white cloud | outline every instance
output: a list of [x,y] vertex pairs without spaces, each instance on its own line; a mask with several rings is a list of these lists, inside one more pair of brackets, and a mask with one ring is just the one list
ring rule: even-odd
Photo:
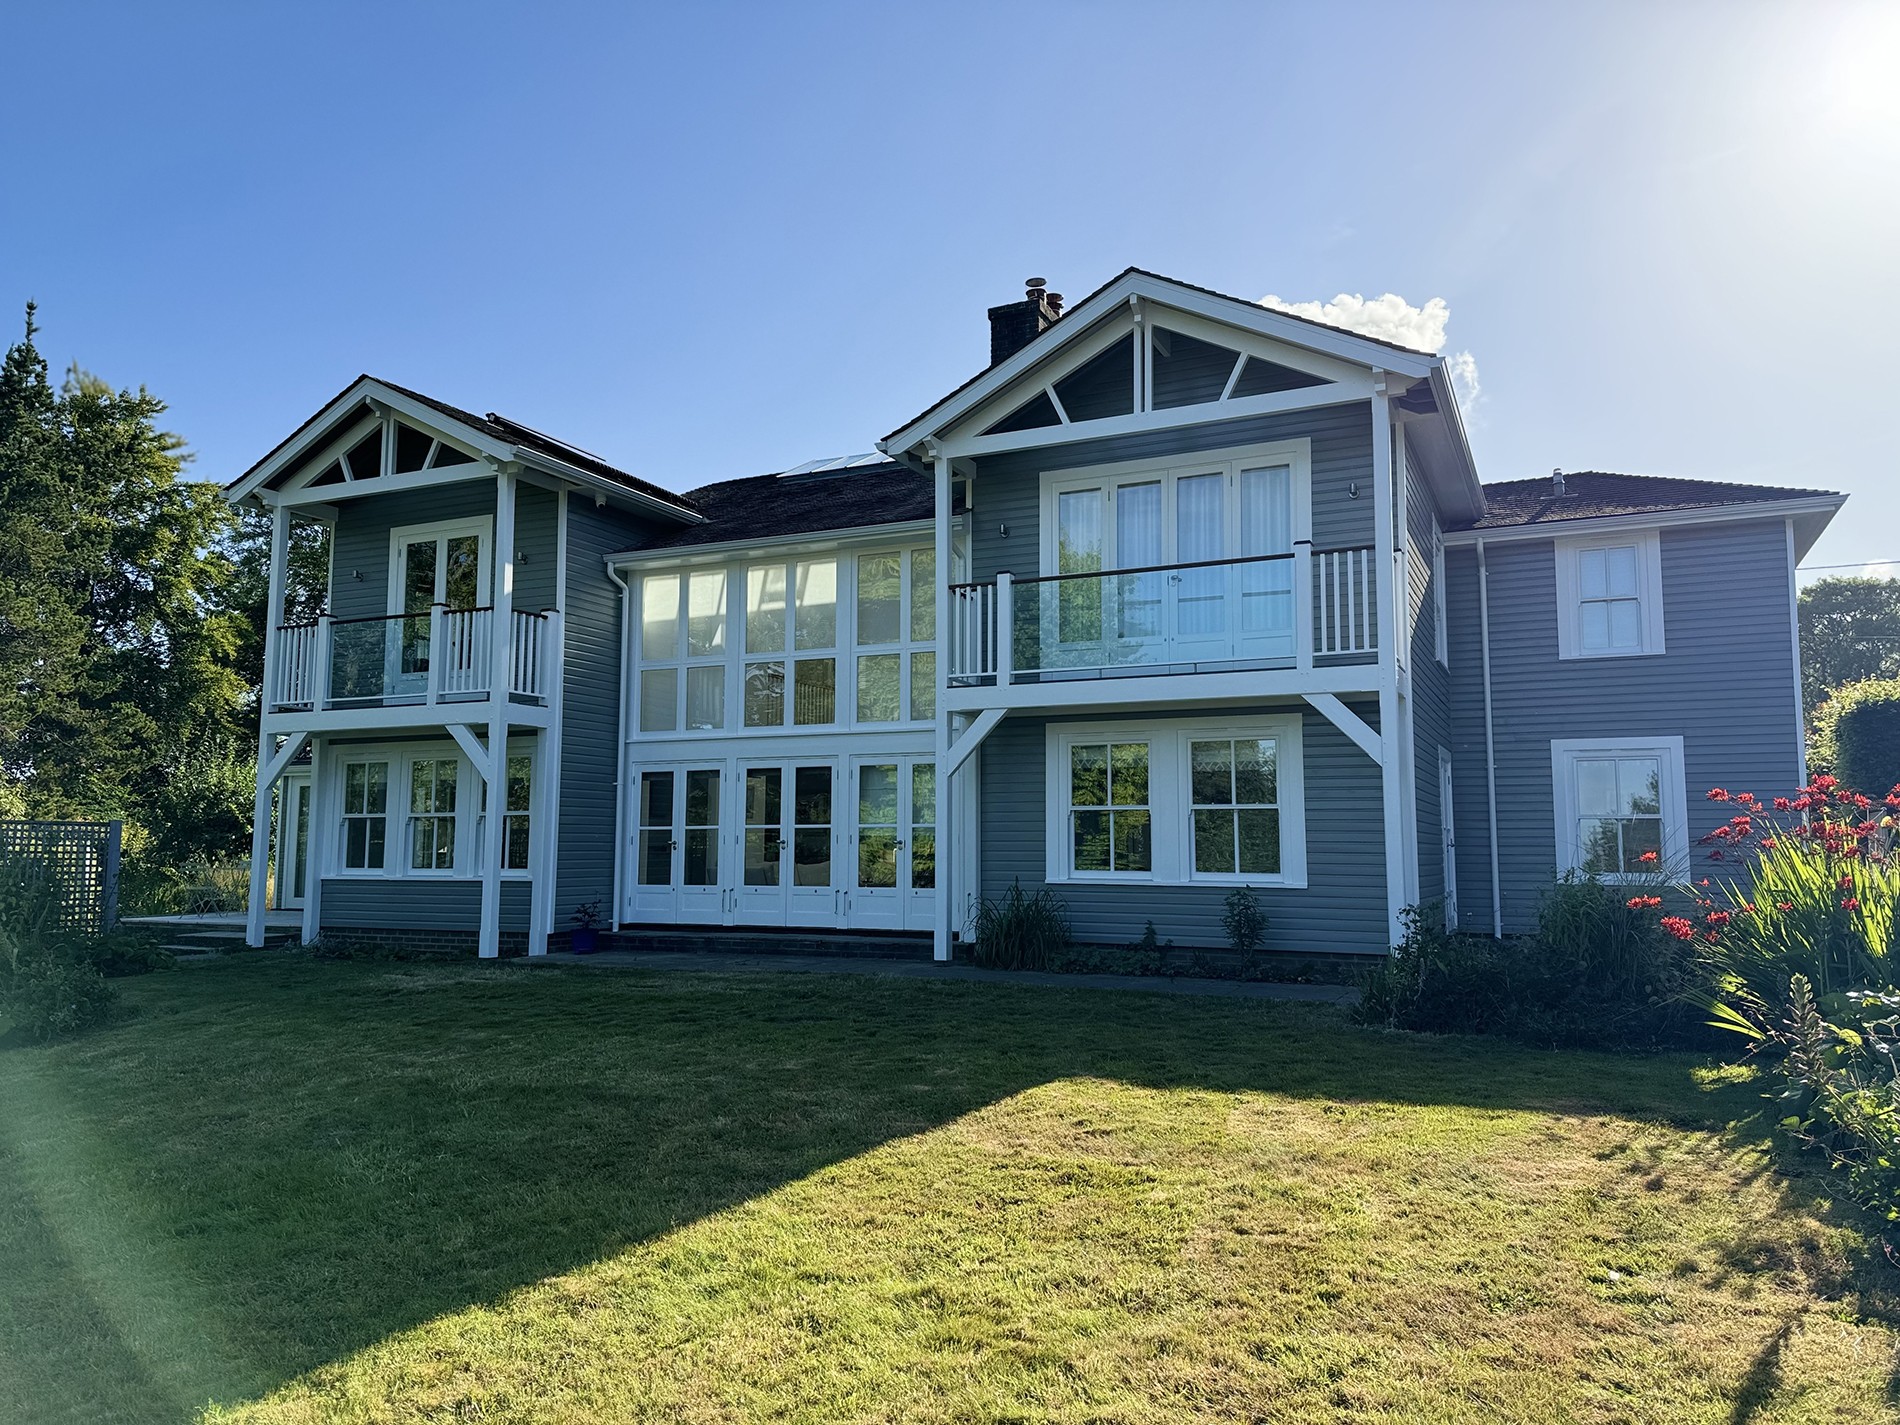
[[1419,350],[1436,353],[1445,345],[1449,306],[1443,298],[1431,298],[1421,307],[1413,306],[1397,294],[1388,293],[1369,301],[1359,294],[1341,294],[1329,302],[1289,302],[1271,294],[1260,300],[1264,306]]
[[[1330,301],[1289,302],[1271,293],[1260,300],[1263,306],[1418,350],[1439,353],[1445,345],[1450,306],[1443,298],[1434,297],[1418,307],[1389,292],[1369,301],[1361,294],[1340,294]],[[1466,349],[1446,357],[1446,370],[1463,413],[1470,415],[1481,399],[1482,390],[1474,355]]]
[[1864,566],[1859,572],[1860,577],[1887,580],[1900,578],[1900,564],[1893,561],[1878,561]]

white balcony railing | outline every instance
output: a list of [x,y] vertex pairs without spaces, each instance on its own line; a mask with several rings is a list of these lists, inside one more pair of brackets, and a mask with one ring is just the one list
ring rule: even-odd
[[1092,571],[1016,580],[1002,573],[995,582],[951,585],[950,680],[959,686],[1231,667],[1301,667],[1313,659],[1377,653],[1378,641],[1376,562],[1371,547],[1318,551],[1301,546],[1292,553],[1124,570]]
[[[341,619],[324,616],[310,622],[278,627],[266,703],[272,711],[401,706],[487,700],[495,677],[492,650],[494,612],[490,607],[453,609],[438,605],[424,613]],[[512,617],[506,668],[507,696],[546,703],[560,646],[559,614],[516,611]]]

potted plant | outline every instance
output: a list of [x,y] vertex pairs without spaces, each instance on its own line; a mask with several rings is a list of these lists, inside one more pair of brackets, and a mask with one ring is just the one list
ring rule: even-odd
[[575,927],[570,935],[570,948],[574,954],[593,954],[598,948],[599,930],[602,923],[601,902],[597,899],[579,905],[569,918]]

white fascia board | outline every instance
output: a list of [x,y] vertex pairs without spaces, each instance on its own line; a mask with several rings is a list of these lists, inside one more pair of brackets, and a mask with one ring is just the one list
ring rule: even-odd
[[1543,541],[1640,529],[1795,518],[1807,515],[1832,516],[1846,501],[1844,494],[1821,497],[1742,503],[1668,511],[1606,516],[1486,529],[1446,532],[1443,539],[1447,547],[1472,547],[1481,541],[1487,546],[1506,542]]
[[1448,373],[1441,360],[1433,366],[1427,377],[1441,419],[1445,424],[1445,432],[1457,455],[1470,508],[1480,513],[1485,509],[1482,486],[1460,407]]
[[370,377],[364,377],[327,405],[307,426],[306,434],[286,445],[224,493],[231,504],[242,502],[329,439],[332,422],[355,406],[370,403],[388,408],[426,432],[450,434],[459,442],[498,462],[515,459],[514,448],[389,388]]
[[1028,345],[878,444],[879,449],[890,455],[908,451],[928,437],[935,436],[1124,305],[1132,295],[1369,368],[1376,367],[1420,379],[1442,363],[1438,357],[1409,353],[1336,329],[1310,323],[1253,303],[1211,295],[1144,274],[1130,273],[1070,311]]
[[[818,553],[887,543],[894,539],[910,539],[933,532],[934,520],[922,519],[833,531],[816,531],[772,537],[616,552],[605,557],[607,565],[616,569],[659,564],[682,566],[694,564],[726,563],[755,554],[785,557],[801,553]],[[954,527],[961,533],[967,517],[957,516]]]

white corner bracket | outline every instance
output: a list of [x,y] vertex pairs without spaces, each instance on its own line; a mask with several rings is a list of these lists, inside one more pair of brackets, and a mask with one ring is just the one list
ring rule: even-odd
[[1384,765],[1380,734],[1348,707],[1335,695],[1328,693],[1305,693],[1305,700],[1368,755],[1376,765]]

